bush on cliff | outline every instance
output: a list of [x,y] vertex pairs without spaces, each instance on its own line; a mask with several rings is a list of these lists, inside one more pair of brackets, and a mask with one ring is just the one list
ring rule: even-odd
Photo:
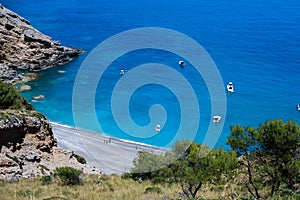
[[78,185],[82,184],[82,172],[79,170],[75,169],[71,167],[60,167],[58,168],[57,168],[54,175],[58,177],[59,177],[60,181],[61,179],[62,185]]
[[85,158],[79,155],[75,154],[73,156],[75,157],[78,162],[82,164],[86,164],[86,162]]
[[19,110],[23,109],[28,110],[34,110],[33,106],[27,102],[25,98],[20,95],[15,89],[13,86],[6,84],[1,81],[0,82],[0,109],[15,109]]

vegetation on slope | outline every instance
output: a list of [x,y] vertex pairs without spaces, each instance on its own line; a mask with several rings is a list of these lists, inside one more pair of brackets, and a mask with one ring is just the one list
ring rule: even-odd
[[[67,179],[65,171],[62,176],[58,176],[35,179],[23,179],[12,185],[5,181],[0,181],[0,199],[98,199],[128,199],[132,200],[139,199],[262,199],[300,199],[300,169],[299,154],[300,126],[291,120],[285,123],[280,120],[272,120],[256,128],[236,126],[231,128],[231,133],[227,142],[231,147],[233,151],[225,151],[220,148],[216,149],[210,149],[206,146],[193,142],[183,141],[176,144],[171,152],[159,156],[148,152],[139,152],[139,157],[134,160],[134,167],[131,172],[122,176],[90,175],[85,175],[79,185],[67,184],[60,178]],[[77,178],[80,172],[75,172]]]
[[[176,152],[182,151],[183,144],[187,141],[177,143],[172,152],[164,155],[155,155],[145,152],[140,152],[139,156],[134,162],[134,167],[130,173],[123,176],[135,179],[147,179],[153,182],[167,183],[171,184],[175,183],[179,184],[186,198],[195,199],[206,196],[201,192],[201,187],[206,186],[210,188],[218,188],[226,193],[225,199],[231,198],[236,199],[264,199],[288,197],[290,199],[300,199],[300,126],[293,121],[289,121],[285,123],[280,120],[272,120],[261,125],[256,129],[249,127],[244,128],[239,125],[231,128],[231,134],[228,138],[227,144],[231,147],[232,151],[225,151],[221,149],[210,149],[193,141],[188,147],[184,154],[175,161],[163,166],[166,160],[171,160],[172,156],[176,156]],[[151,171],[149,166],[162,166],[160,169]],[[228,191],[228,187],[236,189]],[[216,196],[213,198],[221,198]]]
[[180,191],[179,187],[176,185],[154,184],[149,181],[140,182],[129,179],[123,179],[119,176],[109,175],[111,176],[101,175],[88,175],[83,178],[82,185],[76,185],[70,186],[62,185],[55,179],[50,183],[46,185],[42,182],[42,178],[30,179],[23,179],[16,183],[11,184],[4,180],[0,181],[0,199],[21,200],[29,200],[33,199],[46,200],[86,200],[96,200],[100,199],[111,200],[119,199],[126,200],[134,200],[147,199],[151,200],[172,199],[176,199]]
[[82,172],[79,170],[75,169],[71,167],[58,167],[55,172],[55,176],[59,177],[60,181],[61,181],[62,185],[78,185],[82,184],[82,176],[81,178]]
[[1,81],[0,82],[0,109],[6,109],[25,110],[34,110],[33,106],[27,102],[27,100],[18,93],[13,86],[6,84]]
[[231,134],[228,138],[228,143],[237,154],[242,155],[237,170],[245,179],[239,182],[242,187],[246,190],[251,197],[258,199],[272,197],[284,190],[289,193],[297,195],[300,199],[300,143],[300,126],[293,121],[289,121],[285,123],[280,120],[272,120],[261,125],[256,129],[249,127],[242,128],[240,125],[231,128]]

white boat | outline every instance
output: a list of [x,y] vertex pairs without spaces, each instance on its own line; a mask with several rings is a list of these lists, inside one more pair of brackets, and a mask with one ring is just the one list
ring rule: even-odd
[[63,70],[58,70],[58,73],[62,74],[67,72]]
[[300,104],[296,104],[298,105],[296,106],[298,111],[300,111]]
[[45,99],[44,98],[46,97],[43,95],[39,95],[37,96],[33,96],[33,100]]
[[156,132],[158,132],[162,129],[161,128],[159,124],[157,125],[156,126],[156,130],[155,128]]
[[213,116],[213,122],[216,123],[220,122],[221,118],[221,116],[215,115],[217,116]]
[[179,67],[184,67],[185,66],[185,62],[184,61],[180,61],[177,63],[181,66]]
[[234,90],[233,83],[231,82],[230,81],[227,85],[227,90],[228,92],[232,92],[233,94]]
[[126,72],[122,69],[121,71],[120,69],[120,75],[124,75],[125,73]]

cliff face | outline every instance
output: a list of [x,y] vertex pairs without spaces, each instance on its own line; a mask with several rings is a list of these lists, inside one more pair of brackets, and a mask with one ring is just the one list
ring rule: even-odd
[[57,143],[52,132],[51,126],[45,117],[40,114],[33,111],[0,110],[0,178],[22,177],[27,178],[48,175],[56,169],[56,167],[67,166],[73,167],[79,169],[83,169],[85,173],[91,173],[96,172],[96,169],[90,167],[90,166],[79,163],[74,156],[72,151],[63,150],[57,147]]
[[79,163],[72,151],[63,150],[57,147],[57,143],[53,135],[51,125],[44,116],[34,111],[32,107],[16,92],[12,86],[8,86],[1,82],[12,83],[25,80],[26,77],[18,73],[21,70],[36,71],[45,69],[53,66],[62,65],[72,60],[80,54],[81,50],[59,45],[61,44],[57,41],[53,41],[50,37],[43,34],[31,26],[29,22],[15,13],[5,8],[0,3],[0,103],[0,178],[21,177],[27,178],[45,175],[48,175],[58,167],[68,166],[83,170],[86,173],[96,173],[100,171],[87,165]]
[[36,71],[59,65],[62,65],[70,61],[76,57],[82,52],[80,50],[60,45],[59,41],[54,41],[50,38],[31,26],[29,22],[15,13],[7,9],[0,4],[0,80],[9,83],[17,82],[25,79],[25,77],[17,73],[17,70],[25,70]]

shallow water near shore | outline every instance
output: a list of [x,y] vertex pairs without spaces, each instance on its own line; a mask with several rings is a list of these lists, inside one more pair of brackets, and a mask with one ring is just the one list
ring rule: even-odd
[[[296,106],[300,101],[300,86],[299,82],[300,70],[300,2],[294,1],[243,1],[204,1],[194,0],[186,2],[177,0],[173,1],[164,0],[160,1],[100,1],[92,0],[87,2],[72,0],[37,1],[3,0],[2,4],[30,21],[33,26],[42,32],[61,42],[61,44],[83,49],[85,53],[69,64],[39,72],[40,76],[38,80],[28,83],[33,90],[21,92],[30,102],[32,97],[42,94],[46,98],[32,103],[38,112],[42,112],[52,121],[74,126],[72,111],[72,96],[74,81],[78,70],[89,52],[101,42],[113,35],[129,29],[141,27],[162,27],[179,31],[191,37],[205,48],[217,65],[224,82],[224,88],[229,81],[233,82],[235,89],[235,93],[227,95],[227,112],[225,120],[224,128],[216,146],[222,146],[226,148],[225,141],[230,132],[229,126],[237,124],[256,126],[270,119],[295,120],[300,123],[300,112],[296,110]],[[177,64],[181,57],[165,52],[152,50],[134,52],[123,56],[111,64],[100,83],[95,97],[96,103],[95,109],[104,134],[123,139],[132,140],[158,146],[166,146],[174,136],[180,123],[180,106],[175,96],[166,88],[156,85],[146,85],[138,89],[131,98],[130,110],[131,116],[136,123],[142,126],[149,124],[148,110],[152,104],[162,104],[169,115],[162,130],[156,137],[144,138],[138,138],[127,134],[118,127],[112,116],[110,102],[111,92],[118,78],[120,69],[130,70],[135,66],[145,63],[155,62],[171,66],[186,77],[193,87],[199,101],[200,117],[199,128],[195,140],[202,143],[211,119],[211,110],[210,96],[204,80],[195,71],[188,61],[185,68],[177,69]],[[83,127],[99,134],[99,129],[89,122],[89,113],[82,111],[82,120],[87,124]],[[66,73],[59,73],[58,70],[64,70]],[[101,83],[105,85],[100,91]]]

